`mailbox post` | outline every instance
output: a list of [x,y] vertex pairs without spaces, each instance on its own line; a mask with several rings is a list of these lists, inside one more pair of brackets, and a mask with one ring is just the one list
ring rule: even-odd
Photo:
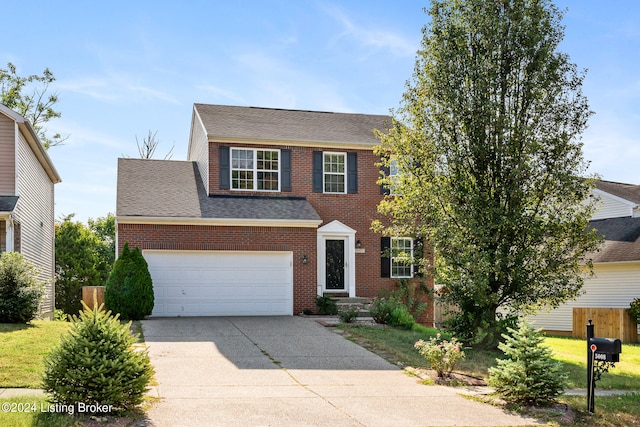
[[590,318],[587,327],[587,406],[590,413],[594,413],[594,402],[596,381],[600,380],[602,373],[607,372],[609,368],[614,367],[614,363],[619,362],[619,356],[621,352],[621,342],[619,339],[607,338],[598,338],[594,337],[594,326]]

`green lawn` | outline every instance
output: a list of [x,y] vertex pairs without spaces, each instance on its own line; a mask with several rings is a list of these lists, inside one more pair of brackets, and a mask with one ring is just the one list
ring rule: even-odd
[[[640,344],[623,344],[619,363],[608,373],[603,373],[602,380],[597,383],[598,389],[614,389],[629,390],[629,394],[606,397],[597,397],[595,403],[595,414],[589,414],[586,407],[586,396],[562,396],[560,402],[568,405],[576,411],[576,420],[569,422],[563,419],[552,410],[532,413],[534,417],[542,419],[555,426],[619,426],[640,425],[640,357]],[[391,327],[339,325],[345,332],[346,337],[395,363],[399,362],[407,366],[429,368],[427,361],[412,347],[415,341],[437,335],[437,330],[421,327],[417,330],[408,331]],[[577,339],[553,337],[547,337],[544,342],[554,352],[554,358],[562,363],[569,378],[569,388],[586,388],[586,341]],[[488,375],[488,368],[496,364],[495,359],[503,354],[499,351],[490,351],[474,349],[465,349],[466,357],[456,366],[456,372],[487,379]]]
[[[547,337],[544,342],[553,350],[554,358],[562,362],[569,377],[569,388],[586,388],[586,358],[587,349],[585,340],[562,337]],[[614,368],[607,373],[603,374],[601,380],[597,382],[597,388],[606,389],[640,390],[640,344],[623,344],[619,363],[616,363]]]
[[59,340],[61,335],[69,331],[70,323],[64,322],[42,321],[33,321],[29,324],[0,324],[0,388],[41,388],[41,377],[44,371],[43,358]]
[[49,408],[49,404],[45,397],[16,397],[18,398],[0,399],[0,405],[2,408],[0,411],[0,426],[23,427],[62,427],[75,426],[77,420],[64,413],[46,412]]

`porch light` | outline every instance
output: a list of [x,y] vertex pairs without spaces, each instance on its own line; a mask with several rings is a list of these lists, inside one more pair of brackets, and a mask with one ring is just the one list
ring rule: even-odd
[[306,255],[305,253],[302,257],[302,262],[303,264],[307,264],[308,260]]
[[356,248],[361,248],[362,246],[362,244],[360,240],[357,240],[356,243]]

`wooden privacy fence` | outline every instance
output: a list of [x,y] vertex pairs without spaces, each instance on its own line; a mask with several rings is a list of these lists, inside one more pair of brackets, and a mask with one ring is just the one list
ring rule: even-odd
[[576,338],[586,339],[586,326],[589,319],[592,319],[594,326],[594,335],[597,337],[614,338],[618,338],[624,343],[634,343],[638,342],[637,325],[625,308],[577,308],[573,307],[573,331],[572,336]]
[[97,307],[104,303],[104,296],[105,286],[86,286],[82,288],[82,299],[89,309],[94,309],[94,298],[97,302]]

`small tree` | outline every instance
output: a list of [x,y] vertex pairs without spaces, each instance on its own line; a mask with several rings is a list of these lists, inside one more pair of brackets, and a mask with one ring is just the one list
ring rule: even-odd
[[108,274],[101,271],[102,265],[99,251],[100,242],[97,236],[82,223],[72,221],[74,214],[63,217],[61,222],[56,225],[55,240],[56,308],[63,310],[67,314],[75,314],[81,310],[82,286],[102,286]]
[[102,306],[90,310],[85,306],[79,317],[73,316],[73,324],[69,333],[61,338],[61,344],[45,357],[45,374],[43,380],[43,387],[53,398],[54,402],[67,405],[76,405],[80,403],[87,405],[111,405],[113,412],[130,409],[142,402],[147,386],[153,375],[153,369],[146,351],[138,351],[132,347],[136,340],[130,333],[130,323],[122,325],[117,316],[111,316],[111,312],[105,312]]
[[493,388],[508,401],[512,402],[534,404],[549,404],[559,395],[563,392],[567,384],[567,377],[562,371],[560,363],[551,359],[552,353],[550,349],[542,344],[544,339],[539,330],[534,329],[528,322],[522,322],[517,330],[508,327],[510,335],[502,334],[506,341],[498,346],[506,355],[507,359],[498,359],[496,367],[489,368],[490,377],[488,383]]
[[137,247],[130,251],[127,243],[125,243],[122,252],[116,261],[107,281],[105,291],[105,304],[107,308],[115,313],[119,313],[124,320],[139,320],[152,313],[154,302],[154,295],[152,281],[146,261]]
[[38,269],[20,254],[13,252],[7,252],[0,255],[0,323],[27,323],[36,317],[38,313],[39,305],[44,294],[45,283],[38,279]]

